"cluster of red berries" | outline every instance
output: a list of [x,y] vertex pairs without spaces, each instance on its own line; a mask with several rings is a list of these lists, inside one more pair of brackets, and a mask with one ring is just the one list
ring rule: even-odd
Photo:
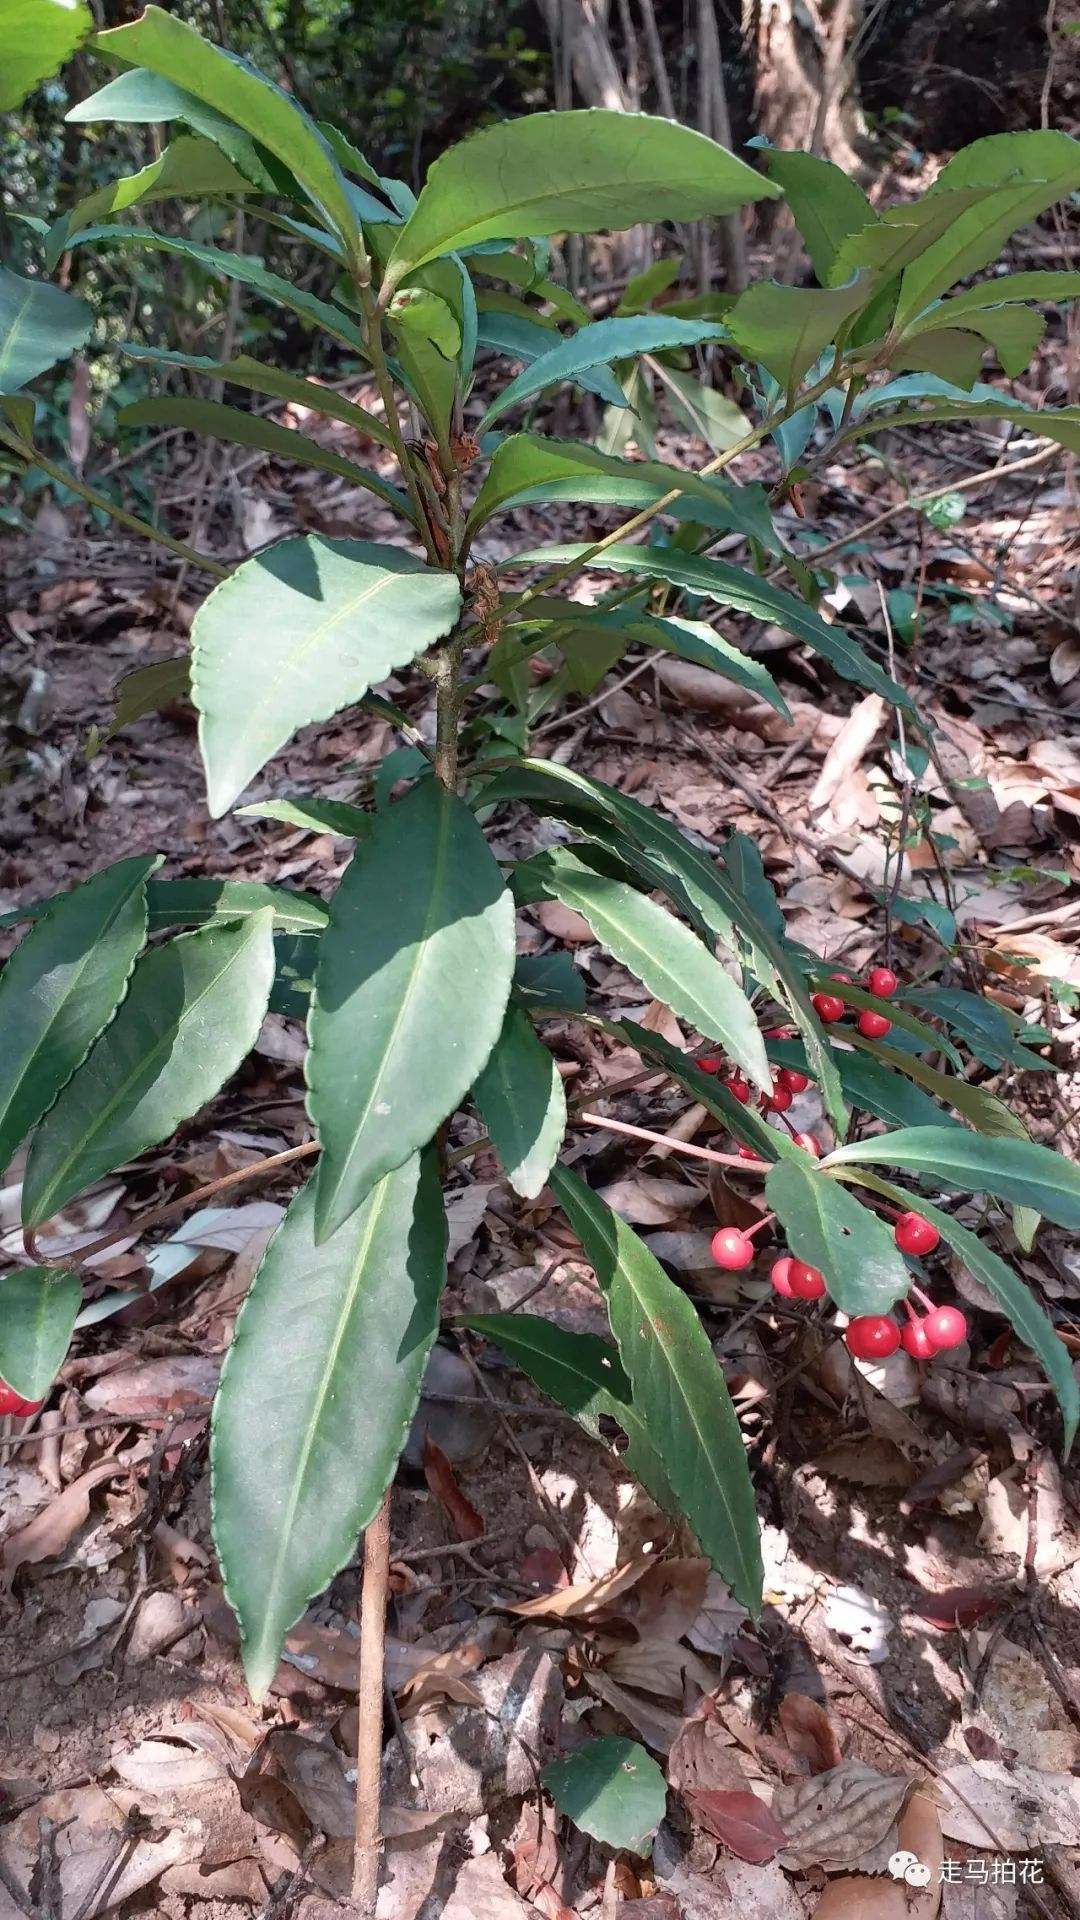
[[[763,1113],[786,1114],[796,1095],[803,1093],[810,1085],[809,1076],[796,1068],[782,1067],[774,1074],[771,1092],[760,1094],[758,1104]],[[721,1084],[740,1104],[747,1105],[751,1099],[751,1088],[747,1079],[736,1069],[722,1077]],[[785,1122],[795,1142],[817,1158],[823,1149],[816,1136],[806,1132],[795,1132],[790,1122]],[[697,1061],[698,1069],[711,1074],[721,1074],[724,1064],[721,1056],[705,1056]],[[740,1146],[738,1150],[742,1157],[755,1160],[760,1158],[752,1149]],[[774,1029],[766,1037],[788,1037],[784,1029]]]
[[[841,1020],[848,1010],[841,996],[821,990],[810,997],[813,1006],[823,1024],[833,1024]],[[888,999],[894,994],[898,985],[898,977],[890,967],[876,965],[868,973],[865,984],[868,991],[877,998]],[[856,1022],[857,1029],[867,1039],[881,1039],[890,1031],[892,1023],[887,1017],[867,1008],[859,1013]],[[830,977],[839,983],[852,984],[851,976],[843,973],[834,973]]]
[[38,1411],[44,1403],[40,1400],[26,1400],[4,1382],[0,1380],[0,1416],[8,1415],[27,1416]]
[[[843,1333],[846,1345],[856,1359],[884,1360],[901,1347],[913,1358],[926,1361],[942,1351],[958,1346],[967,1338],[968,1324],[962,1311],[950,1305],[936,1306],[918,1287],[912,1290],[928,1311],[921,1316],[905,1301],[908,1323],[902,1330],[889,1315],[866,1315],[853,1318]],[[826,1282],[820,1270],[793,1255],[783,1255],[774,1262],[769,1276],[775,1292],[786,1300],[813,1301],[826,1296]],[[765,1216],[748,1229],[721,1227],[713,1237],[710,1250],[718,1266],[729,1271],[742,1271],[751,1264],[755,1252],[753,1236],[771,1222],[772,1216]],[[932,1223],[912,1210],[898,1216],[894,1229],[895,1245],[907,1255],[925,1255],[934,1251],[941,1237]]]

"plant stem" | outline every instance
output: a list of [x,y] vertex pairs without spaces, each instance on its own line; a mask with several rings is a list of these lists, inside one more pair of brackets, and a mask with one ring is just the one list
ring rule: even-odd
[[459,755],[459,722],[462,697],[459,672],[464,645],[463,635],[454,634],[434,656],[433,662],[436,693],[436,729],[435,772],[438,779],[452,792],[456,789]]
[[389,1580],[390,1530],[390,1492],[388,1488],[379,1511],[364,1533],[358,1685],[357,1783],[355,1813],[355,1845],[351,1901],[360,1920],[369,1920],[375,1913],[381,1852],[380,1813],[384,1686],[385,1619]]
[[33,445],[0,429],[0,443],[90,504],[103,511],[121,525],[168,550],[186,563],[213,575],[220,581],[228,577],[229,568],[168,535],[141,518],[116,505],[94,488],[42,453]]
[[417,528],[424,542],[429,561],[438,566],[439,561],[430,530],[426,508],[409,458],[401,428],[394,388],[386,361],[382,340],[381,317],[376,307],[370,284],[357,283],[357,290],[363,316],[365,337],[373,373],[382,402],[387,426],[409,498],[415,512]]

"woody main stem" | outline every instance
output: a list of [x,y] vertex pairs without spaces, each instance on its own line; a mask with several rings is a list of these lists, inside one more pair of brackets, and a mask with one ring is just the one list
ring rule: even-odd
[[390,1491],[388,1487],[379,1511],[364,1533],[358,1684],[357,1774],[352,1903],[361,1920],[370,1920],[375,1913],[382,1846],[380,1818],[384,1683],[385,1623],[389,1581],[390,1535]]

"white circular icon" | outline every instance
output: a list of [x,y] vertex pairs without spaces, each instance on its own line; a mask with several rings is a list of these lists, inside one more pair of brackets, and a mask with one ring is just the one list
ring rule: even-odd
[[893,1878],[899,1880],[907,1879],[910,1869],[919,1866],[917,1856],[909,1850],[899,1850],[890,1857],[888,1864],[888,1871]]
[[904,1875],[905,1884],[916,1887],[923,1887],[929,1884],[931,1877],[931,1871],[928,1865],[916,1861],[913,1865],[909,1866]]

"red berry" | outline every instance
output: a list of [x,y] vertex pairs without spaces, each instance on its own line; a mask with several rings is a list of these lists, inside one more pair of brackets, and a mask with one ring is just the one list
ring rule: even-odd
[[920,1256],[932,1253],[940,1243],[940,1235],[935,1226],[914,1211],[908,1211],[901,1214],[895,1223],[894,1236],[897,1247],[905,1254]]
[[890,968],[885,966],[875,966],[869,972],[866,983],[868,991],[877,997],[888,998],[894,994],[899,983],[897,974]]
[[819,1299],[825,1295],[826,1288],[823,1276],[818,1269],[799,1259],[794,1259],[789,1270],[788,1277],[792,1295],[798,1299],[807,1300]]
[[780,1070],[777,1077],[778,1083],[789,1090],[795,1096],[805,1091],[809,1085],[809,1079],[807,1075],[796,1069],[785,1067]]
[[750,1090],[749,1083],[741,1076],[736,1074],[727,1076],[721,1083],[729,1093],[742,1104],[748,1104],[750,1097]]
[[784,1112],[791,1106],[793,1099],[792,1091],[778,1081],[774,1083],[772,1093],[762,1096],[761,1104],[763,1109],[776,1112]]
[[741,1144],[737,1148],[738,1156],[745,1160],[754,1161],[761,1165],[761,1156],[754,1148]]
[[699,1069],[708,1074],[718,1074],[724,1064],[721,1056],[707,1056],[698,1059],[696,1063]]
[[0,1415],[26,1416],[39,1410],[44,1403],[40,1400],[26,1400],[4,1382],[0,1381]]
[[938,1350],[929,1339],[925,1320],[915,1317],[910,1320],[901,1333],[900,1342],[905,1352],[914,1359],[924,1361],[931,1359]]
[[735,1271],[743,1270],[751,1264],[754,1256],[753,1242],[738,1228],[729,1226],[720,1228],[713,1237],[711,1243],[712,1256],[717,1265],[726,1270]]
[[773,1288],[782,1298],[791,1299],[795,1297],[791,1284],[791,1269],[795,1263],[789,1254],[776,1260],[771,1269],[770,1278]]
[[872,1039],[880,1039],[890,1031],[892,1023],[888,1018],[871,1010],[864,1010],[858,1014],[857,1024],[858,1030],[864,1037]]
[[887,1316],[874,1315],[855,1317],[847,1327],[844,1337],[849,1350],[855,1358],[865,1360],[883,1360],[896,1351],[901,1342],[901,1332],[895,1321]]
[[778,1040],[787,1038],[791,1036],[793,1030],[788,1027],[774,1027],[764,1030],[764,1038]]
[[826,992],[816,992],[811,997],[811,1002],[820,1020],[827,1025],[842,1020],[846,1010],[844,1001],[837,996]]
[[794,1143],[815,1157],[820,1157],[822,1150],[821,1143],[814,1134],[807,1132],[800,1132],[793,1135]]
[[969,1330],[966,1316],[956,1307],[944,1305],[936,1308],[926,1317],[925,1324],[927,1337],[936,1352],[959,1346],[967,1339]]
[[846,972],[840,971],[833,971],[829,977],[834,981],[844,984],[852,984],[852,976]]

